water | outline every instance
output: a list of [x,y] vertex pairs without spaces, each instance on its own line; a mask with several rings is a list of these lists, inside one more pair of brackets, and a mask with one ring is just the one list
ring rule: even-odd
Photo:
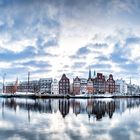
[[79,99],[73,100],[75,99],[70,100],[66,99],[48,99],[44,100],[40,99],[36,100],[28,99],[8,99],[0,98],[0,140],[46,140],[83,140],[119,140],[140,140],[140,99],[114,99],[116,100],[110,99],[97,99],[99,100],[91,99]]

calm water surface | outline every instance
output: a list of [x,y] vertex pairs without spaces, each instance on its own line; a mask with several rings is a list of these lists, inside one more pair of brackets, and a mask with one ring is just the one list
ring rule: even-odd
[[0,140],[48,140],[83,140],[81,139],[88,140],[130,140],[140,140],[140,99],[87,99],[70,99],[72,100],[64,99],[44,99],[46,100],[39,99],[35,100],[29,99],[8,99],[0,98]]

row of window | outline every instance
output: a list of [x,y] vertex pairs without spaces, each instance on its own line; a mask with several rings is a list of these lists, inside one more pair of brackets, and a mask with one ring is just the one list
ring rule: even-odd
[[51,83],[44,83],[40,84],[40,86],[49,85],[51,85]]
[[59,87],[59,89],[69,89],[69,87]]
[[58,90],[60,88],[52,88],[52,90]]
[[68,83],[60,83],[59,86],[66,86],[64,85],[68,86],[70,84]]
[[60,90],[59,93],[68,93],[70,91],[68,90]]
[[67,82],[68,84],[69,80],[67,79],[63,79],[59,81],[62,82]]

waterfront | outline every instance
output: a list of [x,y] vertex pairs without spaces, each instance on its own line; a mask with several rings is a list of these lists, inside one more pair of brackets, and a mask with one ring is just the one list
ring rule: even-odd
[[35,99],[37,100],[29,99],[7,98],[0,98],[0,107],[1,111],[0,120],[0,139],[7,139],[11,140],[12,139],[17,140],[21,139],[28,140],[32,139],[34,140],[59,139],[70,140],[74,139],[77,140],[83,139],[116,140],[118,139],[123,140],[125,139],[138,140],[140,136],[140,98],[112,99]]

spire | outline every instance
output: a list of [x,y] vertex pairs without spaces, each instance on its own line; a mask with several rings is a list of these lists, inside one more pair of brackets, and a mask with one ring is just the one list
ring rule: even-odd
[[96,75],[96,71],[94,69],[94,74],[93,76],[95,79]]
[[91,79],[91,69],[89,65],[89,79]]
[[18,76],[15,82],[14,89],[14,93],[18,92],[17,91],[18,83]]
[[131,84],[131,76],[130,78],[130,86]]

